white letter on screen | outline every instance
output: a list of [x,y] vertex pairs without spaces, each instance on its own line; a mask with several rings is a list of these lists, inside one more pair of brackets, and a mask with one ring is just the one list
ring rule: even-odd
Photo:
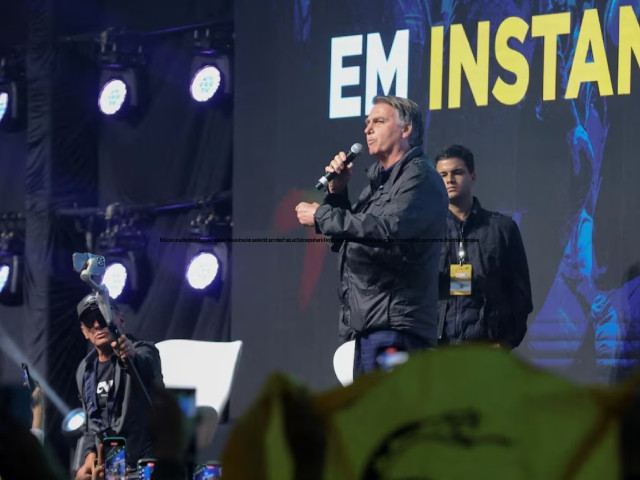
[[367,116],[372,107],[372,100],[377,94],[377,81],[379,76],[384,95],[389,95],[394,76],[396,80],[395,96],[407,97],[408,89],[409,34],[409,29],[396,31],[388,59],[386,58],[382,40],[379,33],[372,33],[367,35],[366,76],[366,89],[365,102],[368,102],[365,108]]
[[331,47],[330,95],[329,118],[334,118],[357,117],[361,115],[361,107],[362,101],[360,96],[350,97],[342,97],[342,88],[346,86],[358,85],[360,81],[360,66],[343,67],[343,57],[358,55],[362,55],[362,35],[340,37],[332,38]]

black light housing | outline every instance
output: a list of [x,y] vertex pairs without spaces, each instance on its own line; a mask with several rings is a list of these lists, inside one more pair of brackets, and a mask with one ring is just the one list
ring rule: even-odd
[[195,101],[203,103],[211,101],[215,101],[223,97],[227,97],[231,92],[231,84],[230,61],[228,55],[213,53],[202,53],[193,57],[190,70],[191,74],[190,92],[191,96]]
[[7,305],[19,305],[23,303],[23,260],[22,255],[2,253],[0,253],[0,303]]
[[136,121],[140,118],[146,106],[146,91],[145,62],[140,37],[122,32],[107,31],[103,36],[99,61],[100,68],[98,105],[100,110],[104,115],[116,118],[132,120]]
[[24,72],[16,58],[9,59],[5,58],[0,58],[0,129],[7,131],[12,131],[19,130],[25,127],[26,123],[26,101],[24,76]]
[[24,220],[21,214],[12,213],[0,216],[0,303],[7,305],[19,305],[23,303],[23,274],[24,232]]
[[82,408],[76,408],[67,413],[62,421],[61,428],[62,432],[65,436],[73,438],[78,437],[82,434],[83,428],[86,421],[86,416]]
[[194,31],[194,55],[191,63],[190,74],[190,94],[194,100],[203,104],[217,104],[230,98],[232,91],[232,65],[231,54],[232,50],[231,35],[223,26],[219,26],[214,29],[210,28]]
[[[98,101],[98,106],[103,114],[117,118],[138,118],[144,110],[143,83],[143,74],[141,68],[122,65],[110,65],[103,68],[100,75],[100,85]],[[120,90],[120,82],[124,85],[124,89]],[[120,94],[122,94],[122,100],[120,101]]]
[[98,236],[96,249],[99,254],[104,256],[106,261],[106,268],[101,282],[109,289],[110,297],[120,303],[127,304],[137,309],[141,303],[148,289],[150,278],[150,268],[146,253],[147,242],[146,238],[136,226],[134,220],[125,216],[119,217],[115,205],[108,208],[109,224],[106,230]]
[[228,203],[222,202],[207,209],[195,213],[190,220],[189,230],[194,239],[186,251],[185,280],[193,289],[215,297],[219,297],[226,277],[229,273],[230,245],[224,240],[231,237],[231,229]]

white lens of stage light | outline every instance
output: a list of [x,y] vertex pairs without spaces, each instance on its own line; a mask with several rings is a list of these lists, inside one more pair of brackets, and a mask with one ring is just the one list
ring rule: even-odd
[[67,423],[68,431],[74,431],[82,427],[85,421],[85,416],[84,411],[80,410],[80,411],[75,412],[75,414],[71,417]]
[[104,84],[99,96],[99,107],[102,112],[107,115],[111,115],[117,113],[125,102],[127,91],[127,86],[121,79],[112,79]]
[[10,272],[10,267],[7,265],[4,265],[0,266],[0,292],[2,292],[8,280]]
[[65,417],[62,424],[62,428],[65,433],[73,433],[77,432],[81,429],[85,422],[85,415],[84,411],[80,408],[76,408],[68,413]]
[[4,92],[0,92],[0,122],[3,119],[8,107],[9,97],[8,93]]
[[212,253],[200,253],[193,258],[189,264],[187,270],[186,277],[191,287],[197,289],[203,289],[212,283],[218,273],[219,265],[218,259]]
[[213,97],[220,85],[221,81],[221,76],[220,71],[215,66],[208,65],[199,69],[193,77],[190,88],[191,95],[193,99],[199,102],[203,102],[207,101]]
[[120,263],[111,263],[105,270],[102,282],[108,289],[110,297],[115,300],[122,294],[127,280],[127,269]]

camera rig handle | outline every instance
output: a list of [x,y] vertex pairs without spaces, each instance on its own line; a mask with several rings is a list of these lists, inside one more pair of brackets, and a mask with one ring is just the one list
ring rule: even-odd
[[[117,341],[121,334],[117,325],[113,320],[112,311],[110,307],[108,289],[105,285],[96,283],[92,277],[92,272],[96,272],[100,263],[104,266],[104,257],[90,255],[83,268],[80,273],[81,280],[90,285],[92,289],[97,295],[99,310],[106,322],[107,327],[117,343]],[[128,358],[125,365],[131,369],[148,403],[151,410],[153,410],[153,403],[147,389],[142,380],[132,358]]]

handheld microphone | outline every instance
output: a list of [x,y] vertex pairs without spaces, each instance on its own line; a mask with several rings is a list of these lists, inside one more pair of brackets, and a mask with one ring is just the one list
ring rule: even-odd
[[[321,190],[328,187],[329,182],[339,174],[332,172],[328,172],[323,176],[319,179],[316,185],[316,189]],[[362,149],[362,145],[359,143],[354,143],[351,147],[349,152],[347,153],[346,158],[345,165],[348,165],[355,157],[361,153]]]

